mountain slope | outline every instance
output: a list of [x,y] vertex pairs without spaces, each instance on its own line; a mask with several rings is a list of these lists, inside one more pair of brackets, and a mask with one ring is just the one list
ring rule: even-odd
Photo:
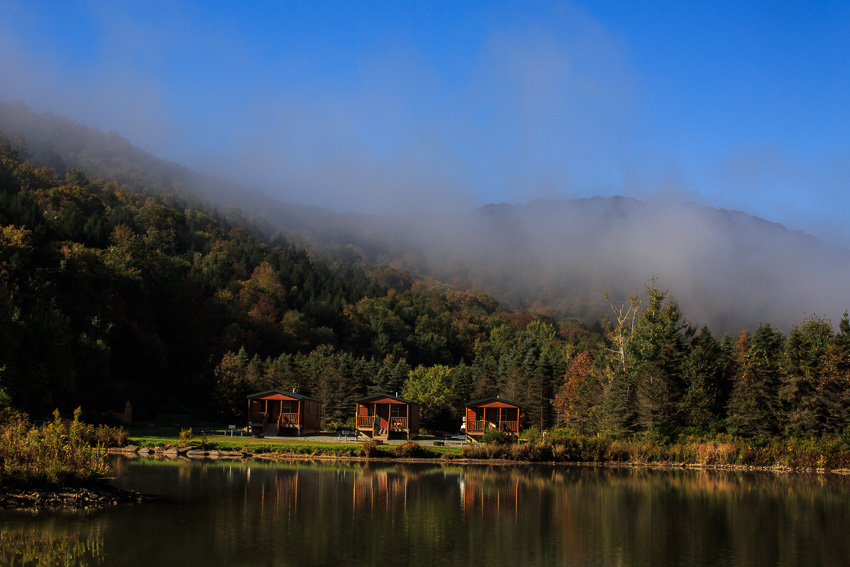
[[91,175],[114,178],[133,187],[166,191],[187,191],[223,209],[236,207],[270,233],[281,229],[289,239],[306,244],[327,255],[339,254],[339,247],[350,247],[365,260],[382,263],[451,283],[458,289],[481,289],[515,308],[527,308],[560,319],[572,317],[593,321],[609,310],[602,293],[607,290],[616,302],[639,290],[653,276],[679,300],[684,314],[696,324],[706,324],[716,331],[735,331],[769,321],[786,330],[812,312],[837,320],[850,303],[845,291],[850,278],[850,254],[814,238],[742,213],[689,204],[644,202],[622,197],[564,200],[539,200],[523,205],[488,205],[475,211],[399,218],[340,214],[324,209],[282,203],[258,192],[243,191],[238,185],[157,159],[113,133],[106,134],[51,114],[35,114],[23,105],[0,103],[0,130],[24,136],[33,162],[53,168],[60,175],[69,167],[79,167]]

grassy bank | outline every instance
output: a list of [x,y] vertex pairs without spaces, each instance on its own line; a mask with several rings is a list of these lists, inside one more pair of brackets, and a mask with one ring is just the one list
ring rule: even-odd
[[[216,436],[202,439],[192,439],[188,444],[212,450],[239,451],[270,456],[357,458],[390,458],[493,460],[507,460],[519,462],[548,462],[641,465],[670,465],[738,468],[745,467],[803,470],[850,471],[850,443],[841,438],[744,438],[727,435],[705,436],[681,436],[671,439],[641,437],[618,439],[612,437],[579,435],[565,430],[548,431],[544,441],[543,435],[531,433],[524,442],[516,443],[505,437],[494,436],[488,443],[470,444],[460,447],[432,447],[410,442],[400,445],[377,445],[373,443],[328,443],[296,438],[253,439]],[[146,448],[186,445],[186,441],[174,436],[134,436],[132,442]]]
[[307,438],[280,437],[276,438],[262,438],[219,436],[194,437],[190,439],[175,435],[132,435],[130,440],[133,444],[147,448],[190,446],[219,451],[242,451],[253,454],[271,454],[302,456],[392,458],[400,457],[419,458],[459,458],[461,454],[461,447],[424,447],[413,441],[400,445],[378,445],[373,443],[351,442],[336,443],[332,442],[312,441]]
[[102,426],[95,427],[79,421],[82,411],[78,408],[74,413],[73,420],[65,420],[55,411],[53,421],[38,426],[32,423],[26,415],[8,411],[0,415],[0,486],[63,486],[78,485],[100,479],[109,472],[106,446],[113,444],[121,444],[125,440],[122,431]]
[[503,459],[534,462],[618,463],[647,465],[664,464],[727,467],[745,467],[823,470],[850,470],[850,443],[841,438],[745,438],[722,434],[714,436],[681,435],[673,439],[642,437],[623,439],[601,436],[578,435],[565,430],[549,431],[544,442],[541,435],[524,443],[511,443],[504,439],[495,439],[490,443],[465,446],[462,456],[469,459]]

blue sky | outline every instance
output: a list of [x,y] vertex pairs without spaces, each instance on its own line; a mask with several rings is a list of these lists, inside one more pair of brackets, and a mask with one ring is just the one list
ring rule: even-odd
[[22,100],[38,111],[50,111],[121,135],[164,158],[222,175],[290,201],[360,212],[401,212],[444,207],[469,208],[489,202],[524,202],[537,197],[580,197],[621,194],[646,199],[671,199],[741,210],[850,246],[844,218],[850,195],[850,2],[441,2],[53,2],[0,0],[0,100]]

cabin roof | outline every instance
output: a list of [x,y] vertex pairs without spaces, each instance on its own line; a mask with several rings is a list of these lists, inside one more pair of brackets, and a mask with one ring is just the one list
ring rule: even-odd
[[400,397],[391,395],[386,393],[378,393],[359,398],[354,401],[357,403],[359,403],[377,399],[380,398],[388,398],[404,404],[416,405],[416,403],[410,400],[405,399]]
[[247,395],[247,398],[251,398],[262,397],[269,394],[278,394],[300,400],[306,400],[315,401],[321,403],[320,401],[314,398],[300,394],[295,393],[278,389],[271,389],[264,391],[255,393]]
[[465,404],[465,407],[467,407],[483,405],[489,402],[498,402],[507,406],[515,407],[521,409],[521,406],[518,404],[501,398],[497,396],[492,396],[490,397],[484,398],[477,400],[471,401]]

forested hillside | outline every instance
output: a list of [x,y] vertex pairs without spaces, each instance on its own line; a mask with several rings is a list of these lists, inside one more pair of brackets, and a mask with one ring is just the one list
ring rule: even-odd
[[81,405],[96,415],[121,408],[129,398],[142,417],[181,410],[200,416],[239,417],[248,392],[277,387],[320,398],[327,426],[350,420],[355,397],[378,391],[398,393],[422,404],[423,422],[430,429],[456,429],[464,402],[495,394],[522,404],[524,427],[546,428],[560,423],[580,431],[620,434],[726,430],[745,435],[820,435],[847,432],[850,424],[850,322],[845,314],[836,330],[828,320],[810,316],[786,334],[765,322],[751,332],[716,337],[706,326],[697,331],[686,323],[677,303],[651,279],[642,297],[609,297],[605,326],[562,325],[541,315],[503,310],[491,296],[417,278],[385,265],[368,264],[350,247],[338,247],[320,261],[308,250],[280,240],[269,241],[249,225],[235,226],[214,212],[190,207],[176,195],[133,191],[112,180],[90,179],[78,169],[69,169],[60,180],[53,171],[23,162],[11,142],[2,140],[0,152],[0,399],[37,415]]
[[[134,193],[112,181],[90,180],[74,168],[59,181],[51,170],[23,163],[8,140],[3,142],[0,175],[0,284],[0,335],[2,342],[0,385],[13,404],[36,413],[82,404],[95,411],[118,408],[129,398],[143,414],[178,409],[229,415],[241,412],[245,393],[269,387],[285,387],[318,396],[326,403],[326,417],[342,420],[351,410],[354,397],[376,390],[402,391],[417,368],[462,368],[476,360],[497,335],[502,342],[528,340],[521,357],[527,365],[542,363],[563,367],[550,353],[533,352],[539,340],[557,343],[555,326],[525,315],[499,312],[497,302],[485,294],[453,291],[436,282],[418,282],[387,266],[365,266],[349,248],[339,248],[334,262],[317,261],[307,250],[279,241],[265,242],[248,227],[235,227],[213,213],[187,207],[174,195]],[[491,394],[495,384],[474,382],[472,369],[467,374],[460,399],[471,393]]]
[[481,289],[505,306],[533,311],[560,321],[579,319],[590,326],[608,310],[601,291],[623,298],[641,288],[648,278],[658,276],[659,285],[672,289],[691,322],[734,334],[767,320],[786,333],[809,312],[837,320],[849,305],[845,283],[850,280],[850,252],[783,226],[739,212],[673,202],[651,202],[619,197],[580,199],[538,200],[523,204],[490,204],[474,210],[458,210],[447,203],[442,213],[372,216],[348,214],[290,203],[271,186],[265,194],[160,159],[136,147],[116,133],[105,133],[50,113],[34,113],[22,103],[0,103],[0,131],[13,141],[23,136],[22,148],[33,165],[50,167],[61,180],[69,169],[82,169],[89,177],[113,180],[139,193],[178,196],[187,205],[218,209],[228,219],[248,218],[267,237],[279,233],[289,242],[308,248],[318,257],[333,263],[340,247],[351,247],[365,262],[386,264],[421,278],[432,277],[458,290]]

